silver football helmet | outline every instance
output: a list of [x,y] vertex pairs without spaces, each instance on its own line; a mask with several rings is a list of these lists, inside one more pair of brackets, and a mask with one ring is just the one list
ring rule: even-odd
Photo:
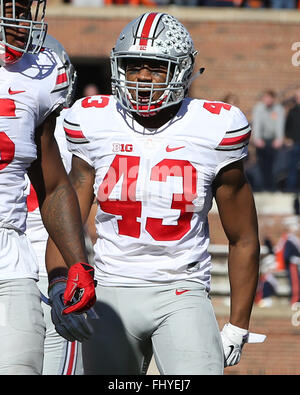
[[[0,20],[0,36],[1,40],[0,45],[0,55],[2,64],[10,64],[16,62],[25,53],[38,53],[40,50],[47,32],[47,23],[44,22],[47,0],[28,0],[27,7],[27,11],[21,11],[18,5],[18,0],[0,0],[1,13]],[[14,29],[22,38],[21,42],[16,42],[15,45],[8,43],[6,30],[7,28]],[[33,37],[39,32],[39,41],[33,45],[32,43]],[[9,8],[10,12],[8,17],[7,10],[7,5],[8,3],[12,4]],[[23,5],[24,1],[21,2]]]
[[[168,14],[155,12],[150,12],[142,15],[128,24],[121,33],[111,53],[112,91],[120,105],[128,111],[135,112],[142,116],[149,116],[154,115],[160,110],[167,107],[181,102],[187,94],[190,83],[197,51],[194,49],[194,45],[191,37],[186,28],[174,17]],[[147,59],[156,60],[167,65],[167,76],[164,84],[140,82],[131,82],[126,79],[126,61],[130,58]],[[139,91],[149,91],[149,99],[146,105],[144,100],[139,101]],[[162,92],[158,100],[153,100],[153,94],[158,91]],[[134,99],[130,92],[134,89],[136,99]]]
[[[74,99],[77,80],[77,73],[65,49],[61,43],[51,35],[47,34],[44,40],[43,46],[50,49],[58,55],[63,64],[65,68],[68,80],[68,92],[66,98],[65,106],[70,107],[73,103]],[[39,34],[35,34],[33,38],[33,45],[39,42]]]

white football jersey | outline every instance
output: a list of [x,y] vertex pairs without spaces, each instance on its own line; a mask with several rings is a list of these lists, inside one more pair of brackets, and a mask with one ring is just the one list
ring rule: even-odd
[[[39,276],[46,276],[47,274],[45,263],[45,256],[46,246],[48,238],[48,234],[43,224],[39,208],[37,196],[32,185],[28,179],[30,187],[29,195],[27,197],[27,204],[28,212],[26,224],[26,233],[33,247],[38,259],[39,269]],[[67,172],[69,172],[71,168],[72,155],[67,148],[67,144],[63,127],[63,121],[65,113],[68,109],[63,109],[57,119],[55,133],[55,137],[58,144],[63,162]]]
[[[67,91],[68,81],[64,66],[56,54],[50,50],[44,49],[37,55],[25,54],[17,63],[0,68],[0,188],[1,192],[0,207],[0,227],[15,229],[22,233],[25,231],[27,214],[26,199],[28,192],[28,181],[25,176],[28,168],[37,156],[35,140],[35,130],[47,117],[51,113],[59,108],[64,103]],[[36,277],[35,263],[30,267],[20,269],[22,264],[9,268],[7,266],[8,257],[0,255],[0,278],[6,277],[8,272],[17,273],[10,276]],[[4,272],[2,276],[1,266]]]
[[247,155],[247,146],[250,136],[250,129],[247,119],[239,109],[226,103],[208,101],[186,98],[174,119],[158,129],[146,129],[139,124],[117,104],[113,96],[99,95],[78,100],[66,114],[64,124],[69,150],[92,166],[95,170],[94,192],[98,202],[98,210],[96,216],[96,225],[98,237],[95,247],[95,276],[101,285],[135,286],[160,284],[180,280],[193,280],[203,283],[209,290],[210,284],[211,259],[208,252],[209,238],[208,213],[212,205],[212,183],[220,169],[232,162],[239,160]]

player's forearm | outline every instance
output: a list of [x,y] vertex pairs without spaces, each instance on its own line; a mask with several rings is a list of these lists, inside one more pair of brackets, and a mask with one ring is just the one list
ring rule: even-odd
[[67,278],[68,274],[68,270],[69,268],[65,261],[64,260],[60,252],[51,238],[49,237],[48,239],[45,256],[45,261],[46,269],[48,274],[49,284],[53,279],[58,278]]
[[41,208],[41,213],[44,224],[51,238],[54,242],[62,256],[60,257],[55,248],[51,248],[51,252],[47,247],[47,260],[55,261],[57,265],[61,262],[65,262],[69,267],[76,262],[87,262],[87,256],[85,246],[83,229],[79,207],[76,195],[72,187],[67,181],[59,184],[45,199]]
[[252,308],[257,286],[259,267],[259,244],[257,240],[246,242],[241,241],[231,246],[230,244],[228,265],[229,271],[229,277],[231,293],[231,298],[230,321],[232,324],[242,328],[248,329]]

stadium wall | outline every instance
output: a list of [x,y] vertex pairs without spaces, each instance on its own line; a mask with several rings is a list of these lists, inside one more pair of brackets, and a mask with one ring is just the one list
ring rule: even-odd
[[[195,80],[191,90],[191,95],[212,100],[222,100],[229,92],[238,96],[239,105],[251,121],[251,110],[264,89],[274,89],[279,95],[280,100],[288,99],[293,93],[294,88],[299,86],[300,40],[299,36],[300,18],[300,11],[243,9],[215,9],[203,7],[182,7],[170,6],[166,8],[156,8],[155,11],[167,12],[177,17],[188,28],[194,40],[195,46],[199,53],[197,57],[196,68],[205,67],[206,71],[201,77]],[[142,13],[150,10],[150,8],[117,5],[97,8],[76,7],[68,5],[57,5],[48,6],[47,19],[49,23],[49,33],[62,42],[71,57],[95,59],[101,57],[109,57],[110,52],[121,30],[129,21]]]

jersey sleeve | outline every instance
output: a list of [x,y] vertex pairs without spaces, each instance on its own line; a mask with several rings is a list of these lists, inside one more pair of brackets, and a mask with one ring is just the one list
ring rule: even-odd
[[247,156],[248,152],[248,146],[251,133],[251,128],[248,121],[246,117],[243,113],[239,108],[233,106],[231,109],[231,119],[229,123],[228,129],[223,136],[219,143],[215,148],[215,151],[217,159],[217,164],[215,170],[215,174],[216,176],[221,169],[229,164],[242,159]]
[[[67,95],[68,94],[69,84],[68,76],[65,68],[58,56],[53,52],[51,50],[51,56],[48,57],[52,59],[52,63],[49,59],[49,75],[45,79],[45,85],[41,86],[39,101],[40,101],[40,115],[41,121],[45,120],[47,116],[54,112],[58,115],[63,108],[65,104]],[[50,50],[47,49],[43,52],[50,51]]]
[[67,173],[69,173],[71,169],[72,155],[69,151],[67,147],[67,142],[63,126],[64,117],[67,111],[67,109],[63,109],[57,119],[56,125],[55,132],[54,134],[58,145],[63,163]]
[[82,129],[80,122],[79,117],[81,106],[81,100],[77,100],[73,105],[66,113],[65,118],[64,116],[63,126],[67,142],[67,147],[70,152],[75,155],[79,157],[85,161],[90,165],[92,165],[92,162],[89,158],[89,152],[88,147],[89,139],[85,135]]

